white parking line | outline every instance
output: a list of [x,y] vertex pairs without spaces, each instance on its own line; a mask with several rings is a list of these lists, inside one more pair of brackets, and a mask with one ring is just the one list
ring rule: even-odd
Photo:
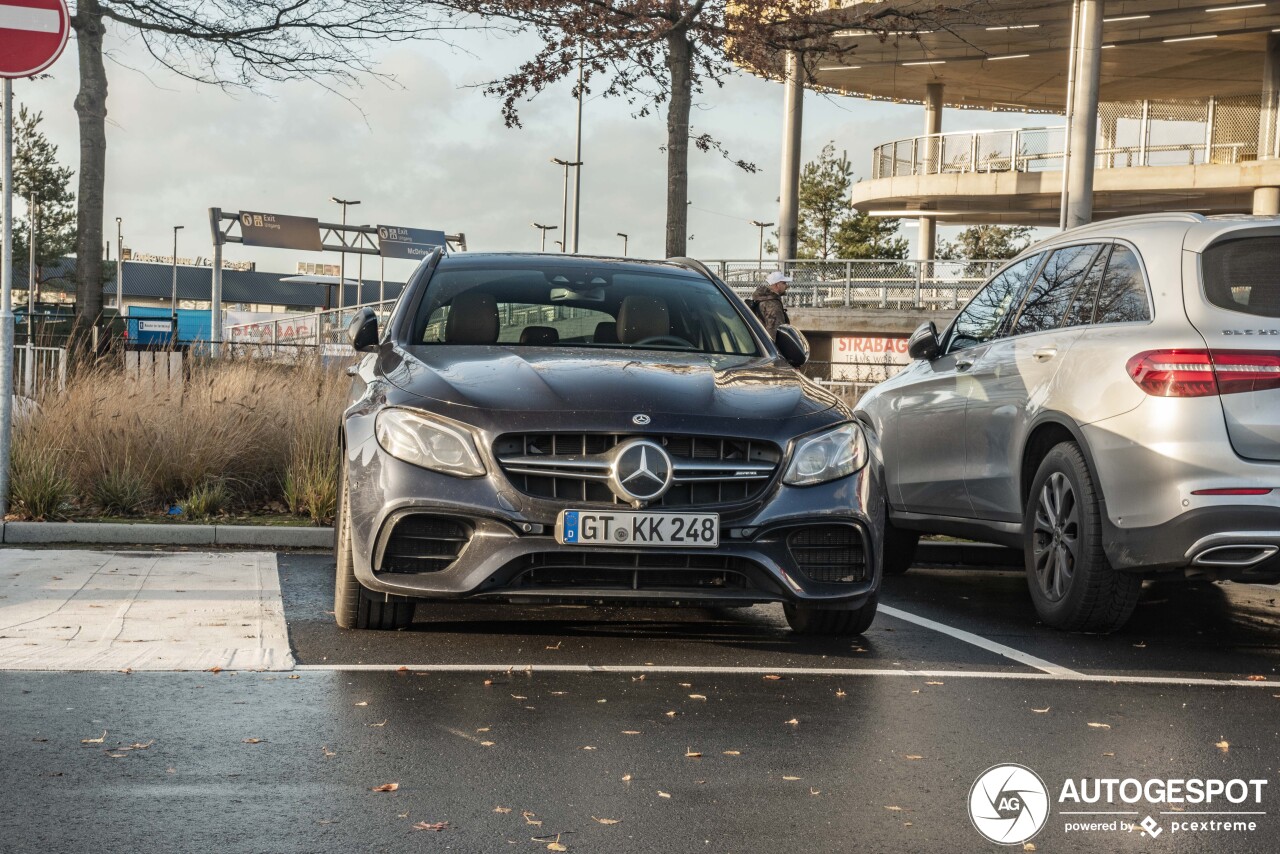
[[1050,681],[1116,684],[1144,684],[1170,686],[1242,687],[1278,689],[1280,683],[1252,681],[1245,679],[1190,678],[1109,674],[1086,674],[1061,668],[1055,673],[907,669],[770,667],[651,665],[532,664],[510,663],[442,664],[303,664],[295,665],[295,671],[330,672],[387,672],[496,674],[509,672],[517,674],[552,673],[607,674],[746,675],[927,678],[984,679],[1015,681]]
[[1059,676],[1081,676],[1077,672],[972,633],[892,607],[881,604],[877,612],[948,635],[964,642],[1049,674]]

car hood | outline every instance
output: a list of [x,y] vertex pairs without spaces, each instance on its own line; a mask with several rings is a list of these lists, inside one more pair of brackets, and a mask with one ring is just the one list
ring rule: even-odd
[[743,419],[787,419],[817,414],[838,405],[839,399],[804,378],[780,359],[646,351],[642,354],[620,350],[447,345],[387,349],[379,359],[379,373],[394,386],[413,397],[461,407],[511,412],[604,411]]

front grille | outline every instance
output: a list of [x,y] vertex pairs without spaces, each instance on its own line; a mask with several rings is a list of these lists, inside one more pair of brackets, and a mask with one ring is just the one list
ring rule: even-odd
[[830,583],[854,583],[866,580],[867,576],[866,556],[861,530],[845,525],[827,525],[800,529],[791,532],[787,538],[788,547],[798,569],[812,581]]
[[380,568],[383,572],[419,573],[441,571],[453,563],[470,537],[470,529],[461,522],[448,518],[418,514],[405,516],[396,522],[383,552]]
[[582,588],[628,590],[741,590],[752,588],[745,573],[751,566],[747,560],[721,555],[680,555],[640,553],[585,552],[578,554],[551,553],[527,555],[524,561],[525,568],[511,586],[526,588],[565,589]]
[[743,503],[761,496],[773,478],[782,455],[777,445],[765,441],[716,437],[681,435],[644,436],[586,433],[503,434],[495,443],[495,453],[507,477],[518,491],[533,497],[587,504],[622,505],[628,503],[615,495],[606,483],[610,462],[607,454],[623,441],[642,437],[661,444],[673,460],[674,480],[667,493],[647,506],[671,508]]

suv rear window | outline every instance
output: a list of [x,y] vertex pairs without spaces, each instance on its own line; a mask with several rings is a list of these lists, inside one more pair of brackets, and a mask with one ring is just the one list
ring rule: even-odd
[[1224,241],[1210,246],[1202,255],[1202,268],[1205,293],[1210,303],[1220,308],[1262,317],[1280,317],[1280,266],[1277,262],[1280,257],[1280,236],[1263,236]]

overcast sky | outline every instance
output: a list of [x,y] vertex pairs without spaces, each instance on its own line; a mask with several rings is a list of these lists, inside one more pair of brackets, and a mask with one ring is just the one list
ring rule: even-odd
[[[393,46],[377,53],[380,71],[396,76],[397,86],[371,81],[350,94],[359,109],[313,83],[294,83],[236,95],[191,83],[154,66],[137,44],[122,41],[109,31],[108,168],[105,209],[108,234],[114,239],[114,217],[123,217],[127,246],[141,252],[169,255],[174,224],[186,225],[178,247],[180,256],[210,255],[209,206],[338,219],[340,213],[330,196],[361,200],[349,220],[465,232],[472,250],[537,250],[540,234],[529,222],[560,223],[563,173],[549,158],[573,156],[575,106],[567,84],[548,91],[523,107],[521,130],[504,128],[498,102],[475,85],[498,75],[532,53],[528,39],[464,33],[453,47],[427,43]],[[715,154],[690,152],[690,254],[707,259],[756,257],[758,233],[750,219],[777,220],[783,87],[742,74],[695,99],[693,130],[715,134],[735,157],[755,162],[760,171],[749,175]],[[630,234],[630,255],[659,258],[663,249],[665,190],[665,117],[633,118],[626,103],[589,96],[584,109],[581,252],[620,254],[619,231]],[[849,152],[857,177],[868,177],[874,145],[921,132],[922,108],[806,93],[803,156],[811,160],[829,140]],[[45,133],[58,145],[64,164],[78,168],[76,49],[73,41],[45,81],[14,81],[15,99],[45,113]],[[1039,125],[1053,118],[950,110],[944,117],[944,130]],[[260,269],[292,272],[298,260],[337,262],[337,256],[230,246],[228,258],[257,261]],[[404,278],[410,262],[388,262],[388,279]]]

